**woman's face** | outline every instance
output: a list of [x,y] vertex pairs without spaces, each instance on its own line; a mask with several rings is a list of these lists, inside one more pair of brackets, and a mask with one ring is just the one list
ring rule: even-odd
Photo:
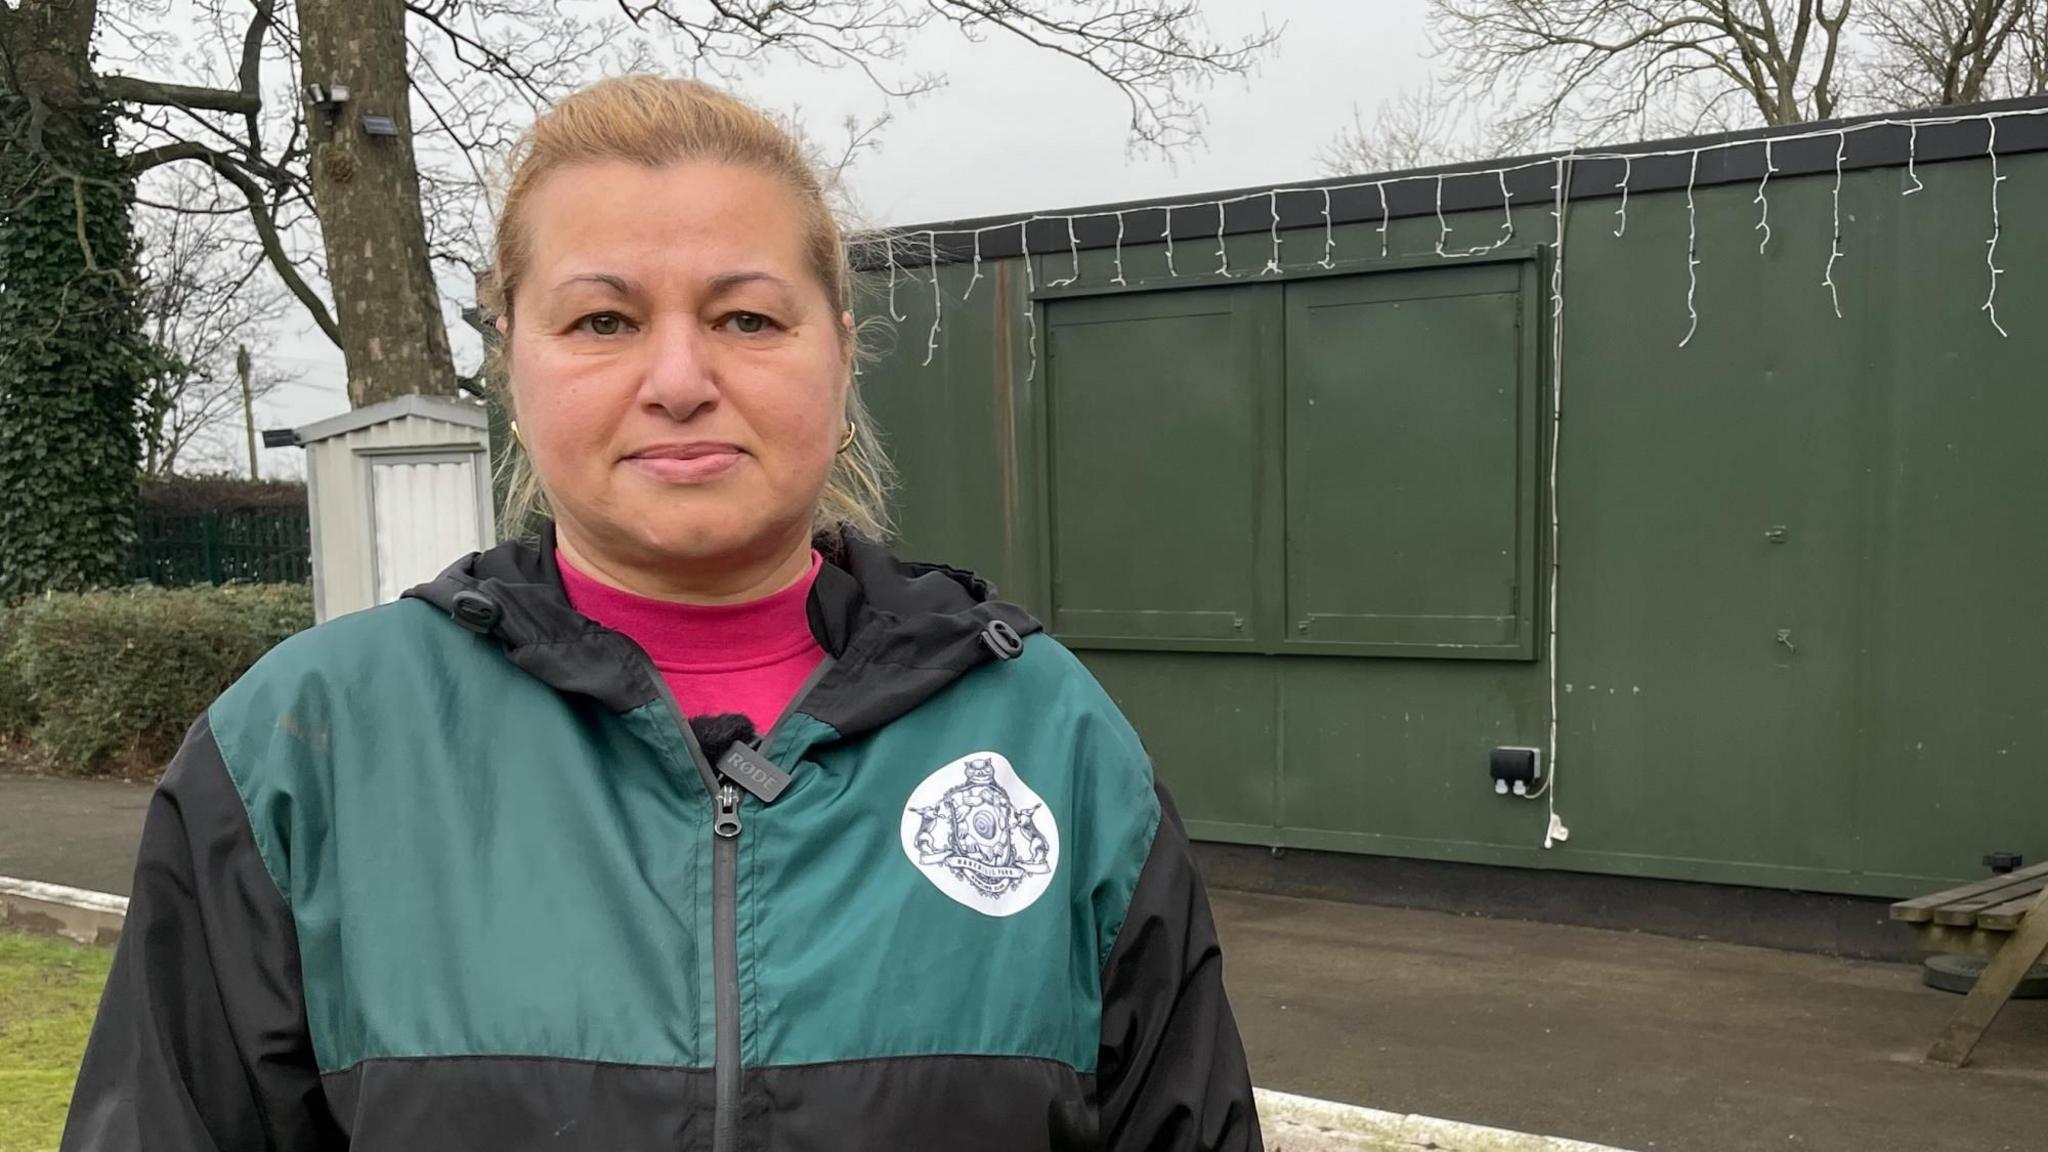
[[566,547],[605,574],[716,574],[778,563],[808,545],[811,518],[845,429],[848,362],[841,317],[808,262],[802,205],[778,179],[751,168],[708,162],[654,169],[627,162],[599,162],[558,169],[535,186],[525,207],[529,252],[507,325],[510,376],[521,437],[550,497]]

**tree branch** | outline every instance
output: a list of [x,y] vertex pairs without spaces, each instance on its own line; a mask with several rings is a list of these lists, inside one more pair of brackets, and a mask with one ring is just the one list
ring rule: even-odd
[[214,151],[201,143],[186,141],[179,141],[129,154],[123,158],[131,175],[138,176],[157,167],[187,159],[206,159]]
[[152,105],[235,113],[253,113],[261,110],[261,97],[253,93],[174,84],[118,75],[110,75],[99,78],[100,91],[108,100],[121,103]]
[[274,21],[275,0],[255,0],[255,10],[245,34],[238,78],[243,93],[258,97],[256,105],[245,111],[245,127],[249,152],[252,157],[261,155],[260,108],[262,46]]
[[341,336],[337,325],[324,302],[299,273],[285,249],[275,224],[266,210],[267,199],[261,185],[238,165],[234,158],[197,144],[185,144],[189,150],[179,158],[199,160],[241,190],[248,202],[250,218],[257,232],[263,249],[275,270],[291,292],[307,309],[318,327],[337,347],[341,347]]

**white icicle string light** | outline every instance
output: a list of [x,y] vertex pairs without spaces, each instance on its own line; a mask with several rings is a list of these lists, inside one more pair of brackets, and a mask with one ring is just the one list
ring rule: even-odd
[[885,241],[885,250],[887,255],[889,276],[887,305],[891,320],[899,324],[908,318],[899,313],[896,304],[896,290],[899,277],[899,268],[895,255],[895,239],[891,237]]
[[1502,234],[1491,247],[1496,250],[1513,240],[1514,232],[1512,209],[1512,194],[1507,184],[1506,169],[1497,171],[1500,190],[1502,194],[1503,213]]
[[1271,253],[1267,262],[1260,274],[1265,275],[1279,274],[1283,271],[1281,251],[1282,242],[1280,234],[1280,215],[1278,209],[1278,190],[1276,189],[1269,194],[1269,207],[1271,219]]
[[1687,258],[1688,286],[1686,305],[1690,320],[1688,331],[1679,344],[1680,349],[1685,348],[1696,333],[1698,326],[1698,314],[1696,308],[1697,272],[1700,261],[1697,256],[1697,219],[1694,193],[1699,153],[1695,150],[1691,156],[1691,164],[1686,193],[1688,220],[1688,245]]
[[1627,224],[1627,212],[1630,180],[1632,175],[1632,156],[1621,156],[1624,163],[1623,175],[1617,185],[1621,192],[1620,204],[1615,214],[1618,222],[1613,234],[1617,238],[1624,237]]
[[1384,181],[1379,181],[1375,186],[1378,190],[1381,213],[1381,220],[1378,231],[1380,242],[1380,257],[1384,260],[1388,255],[1389,208],[1386,193],[1386,185]]
[[[1453,230],[1449,225],[1443,209],[1444,174],[1438,174],[1435,178],[1435,208],[1439,231],[1435,254],[1444,259],[1457,259],[1493,251],[1506,242],[1506,237],[1493,244],[1466,248],[1459,251],[1447,251],[1446,244]],[[1502,191],[1506,193],[1504,168],[1500,173]],[[1507,226],[1511,236],[1511,215]]]
[[[1218,277],[1238,278],[1229,266],[1227,206],[1264,197],[1271,204],[1282,194],[1313,191],[1325,196],[1327,204],[1337,193],[1374,188],[1380,202],[1380,257],[1390,255],[1391,211],[1387,185],[1435,181],[1439,222],[1438,248],[1445,260],[1492,250],[1502,242],[1463,251],[1448,248],[1449,222],[1442,209],[1441,192],[1446,175],[1479,178],[1492,174],[1506,191],[1508,175],[1541,165],[1554,165],[1555,156],[1471,172],[1387,177],[1344,184],[1280,186],[1230,197],[1171,202],[1081,214],[1093,217],[1123,216],[1135,211],[1162,211],[1166,217],[1165,240],[1169,275],[1179,278],[1172,232],[1172,213],[1199,209],[1217,211]],[[1996,167],[1996,128],[1998,121],[2020,117],[2048,117],[2048,107],[2006,109],[1963,115],[1881,119],[1766,137],[1766,171],[1758,189],[1759,220],[1754,230],[1763,234],[1759,252],[1767,250],[1774,228],[1768,220],[1767,182],[1780,171],[1773,154],[1776,144],[1833,138],[1836,142],[1837,189],[1829,274],[1823,282],[1838,296],[1839,286],[1832,283],[1832,267],[1842,256],[1839,233],[1839,199],[1847,136],[1861,132],[1902,128],[1909,130],[1907,175],[1914,185],[1903,192],[1908,196],[1926,187],[1917,174],[1917,136],[1919,128],[1984,123],[1991,133],[1990,157]],[[1621,161],[1621,180],[1614,186],[1621,196],[1614,235],[1625,236],[1633,162],[1639,159],[1687,158],[1692,169],[1687,197],[1695,197],[1699,155],[1747,146],[1758,141],[1745,138],[1692,147],[1641,151],[1571,151],[1571,161]],[[1048,287],[1076,284],[1081,270],[1075,214],[1031,216],[1025,223],[1066,224],[1071,274],[1046,283]],[[1994,217],[1993,240],[1987,240],[1987,271],[1992,281],[1983,310],[2002,334],[2005,330],[1995,310],[1996,281],[2006,271],[1997,265],[1994,241],[2003,225]],[[897,280],[915,278],[892,244],[888,247],[890,318],[905,321],[895,302]],[[1689,265],[1697,261],[1697,204],[1690,205]],[[1334,264],[1334,209],[1326,222],[1324,257]],[[1017,226],[1013,221],[948,234],[955,237],[980,232]],[[1696,283],[1690,291],[1689,317],[1697,328]],[[1512,224],[1512,203],[1504,213],[1504,233]],[[1992,190],[1995,201],[2005,174],[2000,171]],[[921,233],[936,240],[935,231]]]
[[1077,237],[1075,231],[1075,217],[1071,215],[1064,217],[1069,243],[1071,266],[1070,274],[1066,277],[1048,281],[1048,287],[1056,288],[1068,286],[1077,282],[1080,275],[1080,260]]
[[1226,278],[1233,277],[1229,267],[1225,231],[1227,216],[1227,207],[1225,202],[1219,200],[1216,205],[1218,216],[1217,240],[1218,244],[1217,253],[1220,261],[1217,274]]
[[1335,246],[1330,191],[1327,187],[1322,189],[1322,215],[1325,228],[1325,245],[1323,258],[1318,262],[1318,266],[1327,269],[1333,268]]
[[1037,348],[1038,335],[1033,297],[1037,286],[1034,267],[1028,244],[1030,219],[1019,222],[1019,252],[1027,275],[1027,290],[1023,303],[1023,310],[1028,328],[1028,351],[1027,382],[1034,380],[1038,357]]
[[1777,169],[1774,163],[1771,140],[1765,139],[1765,169],[1756,197],[1753,202],[1761,206],[1760,219],[1752,230],[1759,230],[1763,233],[1758,249],[1759,255],[1763,255],[1772,236],[1769,220],[1769,202],[1767,198],[1767,189],[1770,177]]
[[1444,178],[1440,173],[1435,179],[1435,208],[1436,218],[1439,225],[1439,233],[1435,248],[1435,254],[1441,258],[1447,258],[1446,243],[1451,231],[1443,212],[1442,199]]
[[1992,231],[1987,243],[1986,262],[1989,278],[1989,290],[1985,301],[1980,310],[1987,314],[1994,328],[2003,339],[2010,336],[1999,321],[1996,309],[1998,280],[2004,271],[1997,266],[1996,259],[2001,230],[1999,186],[2007,177],[2000,173],[1996,145],[1997,122],[1993,120],[1989,126],[1989,140],[1987,147],[1991,171],[1991,209]]
[[1125,222],[1123,212],[1117,212],[1115,218],[1117,229],[1114,252],[1114,274],[1110,283],[1124,287],[1127,283],[1124,275],[1122,250],[1125,232]]
[[928,367],[933,363],[941,329],[943,300],[938,268],[938,251],[937,232],[927,232],[930,243],[930,266],[933,297],[934,317],[928,337],[927,354],[923,366]]
[[982,230],[976,229],[973,234],[972,274],[968,285],[963,293],[963,302],[971,298],[975,286],[982,277],[981,265],[982,261],[981,241],[982,237]]
[[1838,320],[1842,318],[1838,288],[1832,277],[1833,266],[1842,255],[1841,246],[1841,224],[1840,203],[1843,174],[1843,162],[1847,135],[1843,133],[1837,136],[1838,144],[1835,159],[1835,175],[1832,198],[1832,221],[1831,248],[1822,285],[1828,288],[1834,313]]

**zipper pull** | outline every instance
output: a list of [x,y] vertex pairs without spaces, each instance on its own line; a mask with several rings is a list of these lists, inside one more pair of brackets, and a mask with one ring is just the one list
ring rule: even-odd
[[721,781],[718,790],[714,832],[719,838],[734,839],[741,833],[741,823],[739,812],[739,789],[729,781]]

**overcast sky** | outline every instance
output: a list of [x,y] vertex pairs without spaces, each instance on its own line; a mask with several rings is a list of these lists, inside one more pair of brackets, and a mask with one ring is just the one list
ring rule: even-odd
[[[1360,105],[1369,112],[1379,101],[1423,80],[1429,70],[1423,0],[1204,0],[1211,29],[1220,35],[1251,30],[1262,14],[1284,33],[1256,76],[1219,83],[1206,94],[1207,143],[1169,158],[1127,156],[1127,108],[1120,94],[1075,62],[996,33],[977,45],[966,41],[939,21],[911,47],[910,64],[947,73],[949,86],[898,109],[878,152],[865,155],[851,177],[853,193],[874,224],[893,225],[1299,180],[1316,174],[1316,153]],[[297,316],[264,354],[301,377],[260,404],[258,423],[265,427],[297,426],[347,410],[340,353]],[[885,105],[858,73],[775,66],[743,82],[742,94],[777,109],[797,107],[820,141],[838,138],[837,122],[849,112],[872,116]],[[298,474],[302,466],[297,450],[264,451],[265,474]],[[456,353],[466,368],[475,362],[474,344]]]

